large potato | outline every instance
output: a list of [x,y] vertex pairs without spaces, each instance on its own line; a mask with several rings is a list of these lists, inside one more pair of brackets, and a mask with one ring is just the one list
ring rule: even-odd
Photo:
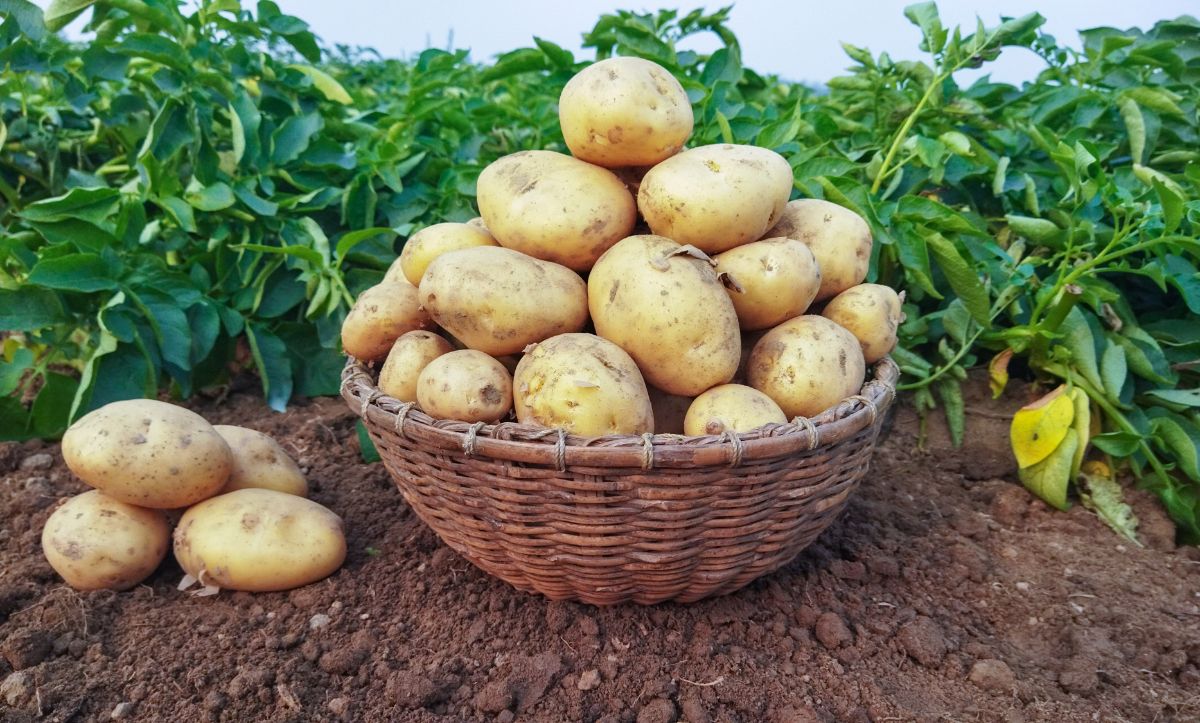
[[498,361],[482,352],[468,349],[449,352],[434,359],[420,373],[417,384],[417,395],[419,407],[432,417],[470,422],[497,422],[512,410],[513,396],[512,379],[506,368]]
[[833,406],[845,398],[858,393],[865,378],[865,363],[859,343],[849,331],[821,316],[807,315],[794,318],[772,329],[759,340],[751,354],[748,371],[750,385],[769,396],[789,418],[797,416],[812,417]]
[[828,302],[821,314],[851,332],[859,341],[867,364],[873,364],[881,359],[895,348],[897,341],[897,329],[902,320],[902,297],[889,287],[876,284],[863,284],[845,290]]
[[817,301],[826,300],[862,282],[868,273],[872,247],[872,236],[866,221],[856,213],[841,206],[819,199],[798,199],[787,204],[777,223],[767,232],[766,237],[784,236],[803,241],[811,249],[821,271],[821,285],[816,297]]
[[477,180],[477,196],[481,215],[488,229],[500,245],[536,258],[557,263],[577,271],[588,270],[604,251],[631,232],[636,220],[637,209],[634,199],[620,179],[608,170],[565,155],[549,151],[524,151],[503,157],[486,167]]
[[717,272],[727,274],[737,284],[727,284],[727,289],[736,311],[742,328],[746,330],[758,330],[772,327],[786,320],[804,313],[812,303],[820,286],[821,274],[812,252],[801,242],[784,236],[746,244],[726,251],[715,257]]
[[233,465],[232,454],[226,442],[208,422],[192,411],[157,400],[128,400],[110,403],[83,416],[68,429],[61,440],[65,463],[80,479],[118,501],[150,508],[169,509],[187,506],[217,494],[228,481]]
[[558,334],[579,331],[587,322],[587,287],[577,273],[560,265],[532,258],[506,248],[480,247],[447,253],[437,258],[427,269],[420,287],[420,303],[438,324],[469,347],[496,356],[519,353],[528,345]]
[[340,567],[347,555],[342,519],[320,504],[304,498],[274,490],[250,488],[238,490],[215,497],[192,507],[182,517],[174,533],[174,554],[181,567],[204,585],[227,589],[256,592],[287,590],[325,578]]
[[426,227],[412,235],[406,242],[397,261],[406,280],[415,286],[419,285],[426,269],[434,259],[444,253],[451,251],[482,246],[497,246],[496,241],[488,231],[466,223],[440,223]]
[[452,344],[442,337],[432,332],[421,330],[406,333],[396,340],[380,371],[378,385],[381,391],[388,395],[405,402],[416,402],[417,379],[421,371],[434,359],[453,350]]
[[690,436],[719,435],[725,432],[748,432],[768,424],[787,422],[787,418],[777,404],[765,394],[748,386],[736,384],[725,384],[706,391],[695,399],[687,412],[684,422],[685,434]]
[[306,498],[308,491],[307,480],[296,463],[272,437],[252,429],[229,425],[215,425],[214,428],[229,445],[233,456],[233,466],[228,482],[220,492],[224,493],[246,488],[270,489]]
[[647,388],[654,416],[654,429],[656,434],[684,434],[684,422],[688,409],[693,401],[693,397],[670,394],[648,384]]
[[601,436],[611,434],[640,434],[654,431],[654,417],[645,383],[633,359],[615,343],[591,334],[574,333],[555,336],[528,349],[517,366],[514,381],[514,405],[518,421],[550,428],[558,428],[582,436]]
[[722,144],[699,147],[682,152],[656,165],[642,179],[638,193],[638,207],[653,233],[686,245],[694,245],[711,255],[760,238],[775,224],[788,200],[794,183],[792,168],[783,157],[770,150],[753,146]]
[[666,392],[690,397],[731,379],[739,364],[740,338],[735,309],[710,262],[693,256],[672,240],[653,235],[627,237],[603,255],[589,275],[588,292],[589,308],[598,334],[623,348],[636,362],[647,382]]
[[663,67],[653,62],[633,57],[613,57],[595,63],[579,72],[566,84],[559,98],[559,117],[564,139],[572,154],[579,159],[609,168],[634,165],[653,165],[678,152],[690,137],[693,127],[693,112],[688,96],[678,81]]
[[127,504],[113,499],[95,489],[72,498],[54,511],[45,524],[42,536],[43,551],[52,568],[72,587],[81,590],[123,590],[133,587],[150,575],[165,557],[169,545],[170,531],[164,512]]
[[386,357],[396,339],[407,332],[432,327],[432,321],[428,312],[421,307],[417,288],[405,280],[383,282],[364,291],[360,294],[343,323],[341,333],[343,347],[347,354],[364,361],[377,361]]

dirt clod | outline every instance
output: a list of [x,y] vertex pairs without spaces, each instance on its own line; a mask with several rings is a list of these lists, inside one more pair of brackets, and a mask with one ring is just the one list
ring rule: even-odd
[[820,615],[816,623],[815,634],[818,640],[828,649],[835,650],[851,642],[852,634],[842,619],[835,613],[827,612]]
[[9,707],[21,707],[33,693],[33,679],[27,672],[19,671],[10,674],[0,682],[0,697]]
[[137,704],[129,701],[117,704],[110,713],[110,718],[114,720],[123,720],[132,717],[136,711]]
[[970,680],[984,690],[999,692],[1011,691],[1017,682],[1014,673],[1004,661],[994,659],[978,660],[972,667],[969,676]]
[[6,638],[0,646],[0,654],[14,670],[21,670],[35,666],[42,662],[53,651],[53,639],[42,630],[29,630],[16,633]]
[[582,691],[586,691],[591,690],[599,686],[600,682],[600,675],[598,669],[590,669],[581,674],[577,683],[577,688]]
[[927,617],[921,616],[902,626],[897,633],[897,639],[905,652],[924,667],[935,667],[941,663],[947,651],[947,645],[941,628],[931,619]]
[[24,471],[45,470],[50,469],[54,463],[54,457],[47,453],[37,453],[25,457],[20,464],[20,469]]
[[656,698],[643,706],[637,715],[636,723],[674,723],[677,719],[677,712],[674,704],[671,700],[664,698]]

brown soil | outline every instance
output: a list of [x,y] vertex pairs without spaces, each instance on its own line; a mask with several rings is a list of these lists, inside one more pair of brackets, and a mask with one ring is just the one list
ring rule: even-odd
[[352,416],[338,399],[317,400],[277,416],[250,394],[235,394],[219,405],[201,401],[195,406],[214,422],[243,424],[276,435],[308,471],[314,498],[345,517],[351,550],[345,567],[330,579],[289,593],[198,597],[174,589],[182,571],[170,561],[143,585],[127,593],[76,593],[62,584],[40,554],[40,528],[58,500],[82,490],[53,444],[0,445],[0,720],[285,721],[713,721],[1082,720],[1179,721],[1200,718],[1200,557],[1194,548],[1172,550],[1170,524],[1149,499],[1136,495],[1149,548],[1125,543],[1080,507],[1055,514],[1014,484],[1005,450],[1005,410],[972,395],[968,447],[954,451],[933,419],[926,451],[917,449],[915,415],[901,407],[862,487],[841,519],[792,565],[734,595],[689,606],[595,608],[530,597],[484,575],[444,546],[409,512],[381,466],[359,463]]

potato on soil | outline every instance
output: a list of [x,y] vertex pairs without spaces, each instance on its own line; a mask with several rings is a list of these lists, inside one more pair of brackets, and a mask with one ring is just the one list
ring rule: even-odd
[[190,505],[217,494],[228,481],[233,465],[232,453],[227,443],[207,421],[192,411],[160,401],[143,399],[113,402],[84,415],[67,430],[62,439],[62,452],[67,465],[80,479],[118,501],[156,509],[168,509]]
[[500,245],[535,258],[560,264],[576,271],[588,270],[602,253],[631,232],[636,221],[637,209],[634,199],[621,180],[608,170],[565,155],[549,151],[524,151],[500,158],[485,168],[477,180],[477,196],[481,215],[488,229]]
[[580,331],[587,322],[587,287],[578,274],[563,266],[529,257],[507,248],[480,247],[447,253],[437,258],[426,271],[419,292],[420,303],[439,325],[470,348],[495,356],[519,353],[528,345],[558,334]]
[[633,57],[613,57],[595,63],[579,72],[568,81],[559,98],[559,119],[566,144],[576,158],[610,168],[622,166],[653,165],[678,152],[688,140],[693,129],[693,111],[687,95],[680,83],[663,67],[653,62]]
[[601,436],[611,434],[641,434],[654,431],[654,417],[645,383],[633,359],[615,343],[591,334],[574,333],[555,336],[528,349],[518,365],[514,378],[514,405],[518,422],[563,430],[569,433],[584,436]]
[[272,437],[252,429],[230,425],[214,425],[215,429],[227,443],[232,451],[233,465],[229,479],[221,493],[247,488],[270,489],[306,498],[308,491],[307,480],[296,463]]
[[766,235],[770,237],[785,236],[802,241],[811,249],[821,272],[821,285],[816,297],[817,301],[826,300],[862,282],[867,277],[872,249],[872,236],[866,221],[856,213],[841,206],[819,199],[799,199],[788,203],[778,221]]
[[432,327],[432,321],[428,312],[421,308],[417,288],[405,280],[385,281],[362,292],[354,304],[342,325],[341,336],[343,347],[346,353],[363,361],[378,361],[386,357],[396,339],[407,332]]
[[419,407],[433,418],[470,422],[495,422],[505,417],[512,408],[513,400],[512,378],[503,365],[483,352],[468,349],[450,352],[432,360],[418,376],[417,391]]
[[626,238],[613,247],[598,261],[589,276],[588,293],[589,306],[597,334],[617,344],[633,358],[648,383],[668,393],[684,396],[696,395],[716,385],[728,382],[736,371],[740,356],[740,337],[735,309],[709,260],[695,257],[674,241],[660,236],[645,235]]
[[406,280],[417,287],[429,264],[440,255],[450,251],[483,246],[498,246],[495,240],[488,231],[466,223],[439,223],[424,228],[412,235],[405,243],[397,261]]
[[656,434],[684,434],[684,419],[694,397],[670,394],[647,384],[648,392],[654,416],[654,429]]
[[74,497],[55,510],[48,519],[42,533],[43,551],[52,568],[72,587],[79,590],[124,590],[133,587],[153,573],[167,553],[170,539],[170,529],[163,511],[140,507],[117,501],[95,489]]
[[794,182],[792,169],[786,160],[774,151],[753,146],[722,144],[689,149],[660,163],[644,175],[638,191],[638,207],[653,233],[686,245],[693,245],[710,254],[718,253],[761,238],[775,224],[788,201]]
[[771,398],[789,418],[798,416],[813,417],[859,391],[865,378],[865,363],[859,343],[849,331],[822,316],[806,315],[789,320],[771,330],[760,339],[751,354],[748,370],[749,384]]
[[174,554],[184,571],[206,585],[227,589],[254,592],[289,590],[325,578],[340,567],[347,555],[342,519],[320,504],[304,498],[269,489],[241,489],[215,497],[192,507],[182,517],[174,533]]
[[784,236],[746,244],[726,251],[715,257],[717,272],[726,274],[735,283],[726,283],[727,290],[736,310],[741,327],[746,330],[757,330],[769,328],[805,312],[815,297],[820,285],[821,274],[813,254],[804,243]]
[[851,332],[860,341],[866,364],[873,364],[881,359],[895,348],[897,341],[897,329],[902,320],[902,298],[891,287],[875,284],[861,284],[844,291],[829,301],[822,312],[822,316],[826,317]]
[[760,391],[740,384],[725,384],[706,391],[697,397],[687,411],[684,424],[685,434],[690,436],[719,435],[725,432],[748,432],[768,424],[787,422],[787,418],[777,404]]
[[384,393],[401,401],[408,402],[416,402],[417,378],[426,365],[436,358],[453,350],[451,343],[444,338],[430,331],[419,330],[406,333],[396,340],[379,373],[378,386]]

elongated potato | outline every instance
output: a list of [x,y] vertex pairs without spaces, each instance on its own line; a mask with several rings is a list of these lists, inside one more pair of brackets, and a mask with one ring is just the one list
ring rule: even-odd
[[826,300],[862,282],[868,273],[872,247],[872,236],[866,221],[856,213],[841,206],[819,199],[798,199],[787,204],[777,223],[767,232],[766,237],[784,236],[802,241],[810,247],[821,271],[821,285],[816,297],[817,302]]
[[385,281],[362,292],[342,324],[341,335],[343,347],[347,354],[364,361],[377,361],[385,358],[395,341],[402,335],[410,331],[428,328],[433,325],[429,313],[421,307],[417,289],[405,280]]
[[751,354],[748,371],[750,385],[769,396],[789,418],[797,416],[813,417],[859,391],[865,378],[865,363],[859,343],[849,331],[822,316],[806,315],[789,320],[771,330],[760,339]]
[[728,275],[736,284],[725,284],[737,313],[741,327],[745,330],[758,330],[771,327],[805,312],[815,297],[820,285],[821,274],[812,252],[801,242],[784,236],[746,244],[726,251],[715,257],[717,271]]
[[418,286],[428,266],[437,256],[450,251],[483,246],[497,246],[496,241],[488,231],[466,223],[440,223],[426,227],[412,235],[406,242],[398,259],[402,273],[409,283]]
[[897,343],[897,329],[902,320],[902,297],[889,287],[876,284],[863,284],[845,290],[828,302],[821,314],[851,332],[860,341],[866,364],[873,364],[892,351]]
[[434,418],[474,422],[495,422],[505,417],[512,408],[513,400],[512,378],[503,365],[483,352],[468,349],[449,352],[434,359],[420,372],[417,384],[417,397],[421,409]]
[[719,435],[725,432],[748,432],[768,424],[787,422],[787,418],[777,404],[765,394],[748,386],[736,384],[725,384],[710,389],[697,397],[687,411],[684,423],[685,434],[692,436]]
[[79,590],[123,590],[133,587],[153,573],[164,558],[169,546],[170,532],[164,512],[127,504],[113,499],[94,489],[72,498],[52,513],[42,532],[43,551],[52,568],[72,587]]
[[380,371],[378,385],[381,391],[388,395],[405,402],[415,402],[417,398],[417,379],[421,371],[434,359],[453,350],[451,343],[433,332],[419,330],[406,333],[396,340]]
[[221,492],[223,493],[246,488],[270,489],[306,498],[308,491],[307,480],[296,463],[272,437],[257,431],[242,427],[229,425],[215,425],[214,428],[229,445],[233,455],[233,467],[228,481]]

